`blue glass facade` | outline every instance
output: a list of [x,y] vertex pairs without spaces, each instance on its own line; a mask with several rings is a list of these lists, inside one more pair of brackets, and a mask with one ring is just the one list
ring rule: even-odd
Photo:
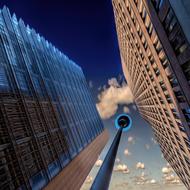
[[11,16],[8,9],[5,6],[0,12],[0,189],[41,189],[71,161],[82,150],[104,130],[102,122],[98,114],[83,73],[80,67],[76,64],[28,26],[26,26],[22,20],[17,20],[16,15]]

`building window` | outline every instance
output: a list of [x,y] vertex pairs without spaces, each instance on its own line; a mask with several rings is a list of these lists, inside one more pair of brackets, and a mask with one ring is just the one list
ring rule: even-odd
[[188,122],[190,122],[190,108],[186,108],[188,109],[184,109],[182,110],[187,121]]
[[148,28],[148,32],[151,37],[151,35],[153,30],[153,26],[151,22]]
[[26,91],[28,91],[28,84],[26,80],[26,78],[24,74],[25,73],[19,72],[15,73],[17,74],[17,79],[21,90]]
[[147,13],[145,7],[143,7],[142,16],[143,21],[145,21]]
[[0,66],[0,88],[4,87],[2,88],[7,87],[8,87],[8,82],[7,77],[5,72],[4,67]]
[[177,20],[175,16],[174,16],[170,22],[170,23],[167,29],[167,33],[170,34],[174,28],[177,23]]
[[138,7],[137,7],[140,13],[142,12],[143,6],[142,0],[139,0]]
[[168,78],[172,87],[174,87],[178,86],[178,82],[174,74],[173,73],[169,76],[168,77]]
[[[185,37],[181,29],[173,12],[172,9],[170,9],[163,23],[167,34],[169,37],[169,39],[174,50],[177,55],[181,54],[182,53],[187,49],[188,45],[186,41]],[[172,36],[172,38],[171,39],[170,35],[174,30],[176,34]]]
[[188,61],[182,65],[182,68],[188,81],[190,80],[190,60]]
[[162,81],[161,80],[160,85],[163,91],[166,91],[167,89],[164,82]]
[[184,52],[186,50],[187,46],[187,44],[185,40],[185,36],[183,35],[181,30],[179,30],[175,37],[173,37],[175,38],[171,40],[171,44],[173,48],[177,55]]
[[178,49],[176,53],[179,54],[183,53],[187,48],[188,46],[186,42],[185,43],[181,45]]
[[165,96],[169,104],[172,103],[172,99],[171,98],[168,94],[166,95]]
[[174,14],[171,8],[168,12],[168,13],[163,23],[164,24],[164,28],[167,30],[169,26],[170,22],[172,19],[174,15]]
[[162,5],[164,0],[152,0],[154,6],[157,11],[159,10]]
[[179,102],[181,103],[185,102],[184,96],[183,95],[181,91],[174,91],[176,97]]

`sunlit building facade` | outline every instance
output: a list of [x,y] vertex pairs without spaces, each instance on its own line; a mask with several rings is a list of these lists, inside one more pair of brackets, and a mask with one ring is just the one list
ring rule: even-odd
[[91,95],[84,75],[81,68],[47,41],[28,26],[26,26],[22,20],[17,20],[16,15],[12,16],[5,6],[0,12],[0,189],[6,190],[20,189],[41,189],[45,187],[47,189],[79,189],[98,157],[108,138],[107,133],[104,129],[102,122],[96,109],[95,104]]
[[139,111],[144,119],[150,123],[154,131],[158,143],[165,158],[188,189],[190,189],[190,42],[190,27],[190,2],[185,0],[184,1],[168,0],[113,0],[114,13],[122,63],[124,73],[132,92]]

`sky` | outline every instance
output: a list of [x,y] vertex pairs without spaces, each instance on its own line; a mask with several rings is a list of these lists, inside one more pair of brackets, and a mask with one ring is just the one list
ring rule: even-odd
[[109,131],[110,139],[106,146],[85,182],[81,190],[88,190],[98,170],[117,131],[114,127],[114,118],[120,113],[127,112],[132,117],[133,123],[132,129],[128,133],[123,133],[120,144],[113,174],[110,186],[110,190],[120,190],[129,189],[138,190],[142,189],[185,190],[184,186],[180,183],[171,168],[163,158],[158,145],[155,141],[152,130],[148,123],[143,120],[139,114],[134,102],[132,95],[126,81],[124,81],[120,60],[119,51],[112,7],[110,0],[97,0],[93,1],[87,0],[12,0],[1,0],[0,5],[1,9],[5,5],[10,9],[11,13],[16,12],[17,18],[21,18],[38,32],[75,62],[82,67],[88,82],[99,112],[103,120],[105,126]]

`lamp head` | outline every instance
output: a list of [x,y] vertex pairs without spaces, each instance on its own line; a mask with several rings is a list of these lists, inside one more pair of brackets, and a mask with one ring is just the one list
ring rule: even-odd
[[131,117],[127,114],[121,114],[118,116],[117,117],[115,121],[115,127],[118,129],[122,128],[124,130],[122,131],[127,131],[131,128],[132,124],[132,122]]

